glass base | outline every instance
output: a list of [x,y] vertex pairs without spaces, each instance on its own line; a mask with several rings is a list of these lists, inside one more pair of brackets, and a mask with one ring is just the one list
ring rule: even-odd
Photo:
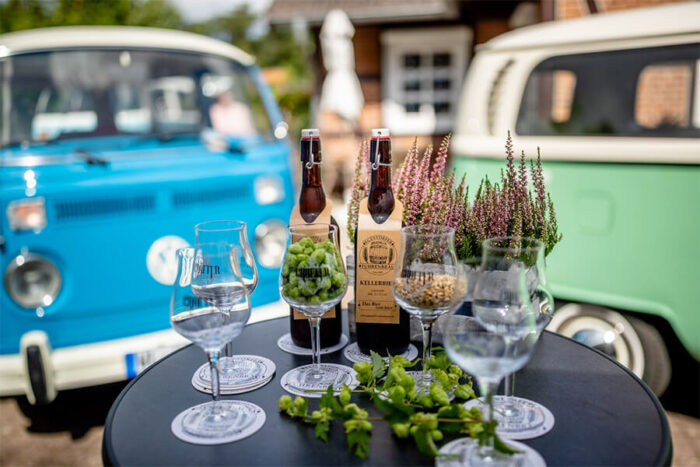
[[508,441],[508,445],[520,452],[513,456],[491,451],[485,452],[478,446],[478,442],[472,438],[460,438],[446,444],[440,449],[435,463],[436,467],[461,467],[466,465],[473,466],[503,467],[508,466],[537,467],[546,467],[546,463],[542,457],[538,452],[526,445],[515,441]]
[[329,385],[332,385],[335,393],[339,393],[342,389],[344,385],[348,385],[351,389],[357,387],[359,383],[356,378],[356,372],[350,367],[342,365],[326,363],[321,363],[318,370],[313,364],[305,365],[291,370],[283,375],[280,382],[283,389],[291,394],[313,398],[320,398],[326,391]]
[[242,401],[225,400],[225,401],[213,401],[197,405],[186,410],[177,415],[170,426],[174,435],[180,439],[195,444],[220,444],[239,440],[250,436],[259,430],[264,424],[266,417],[263,409],[256,405],[248,402]]
[[[428,379],[426,380],[423,379],[423,372],[418,370],[412,370],[405,372],[409,375],[414,379],[416,390],[418,397],[427,394],[429,395],[430,387],[434,381],[432,375],[428,375]],[[446,391],[449,399],[451,402],[454,398],[454,391]]]
[[[263,382],[270,379],[273,375],[276,369],[276,365],[270,359],[263,357],[251,355],[236,355],[232,357],[222,357],[219,361],[219,373],[220,385],[222,389],[226,389],[235,390],[258,386]],[[203,364],[195,373],[193,380],[200,385],[211,388],[211,372],[208,364]]]
[[[494,417],[498,422],[497,432],[501,437],[509,439],[532,439],[548,433],[554,427],[554,416],[546,407],[534,401],[514,396],[508,397],[497,394],[494,398]],[[488,410],[486,404],[481,399],[469,401],[464,407],[470,408],[475,405],[479,405],[482,411]]]

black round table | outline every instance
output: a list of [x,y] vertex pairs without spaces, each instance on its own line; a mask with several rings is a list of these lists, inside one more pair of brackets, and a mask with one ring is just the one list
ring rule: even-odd
[[[288,330],[288,317],[250,325],[234,342],[235,352],[261,355],[275,361],[277,369],[274,379],[264,387],[246,394],[223,397],[254,402],[265,410],[267,419],[263,428],[251,437],[234,443],[212,446],[199,446],[180,441],[171,433],[170,424],[175,416],[188,407],[211,400],[211,396],[196,391],[191,384],[192,372],[206,361],[203,351],[191,345],[173,353],[151,366],[130,382],[114,402],[106,421],[102,448],[105,465],[365,465],[433,465],[434,461],[418,452],[411,440],[399,440],[392,435],[390,427],[385,422],[374,422],[369,457],[364,461],[348,451],[341,422],[333,423],[328,445],[315,438],[312,426],[288,419],[278,412],[278,399],[284,393],[279,382],[282,375],[291,368],[310,362],[310,357],[294,356],[281,351],[276,344],[277,339]],[[530,363],[516,375],[515,394],[541,402],[551,410],[556,420],[553,430],[544,436],[524,442],[539,452],[549,465],[603,465],[627,466],[669,465],[672,457],[672,446],[668,422],[660,403],[646,385],[626,369],[607,357],[574,341],[545,331]],[[322,357],[322,361],[352,365],[339,351]],[[369,399],[358,401],[373,414],[378,414]],[[309,408],[318,406],[312,401]]]

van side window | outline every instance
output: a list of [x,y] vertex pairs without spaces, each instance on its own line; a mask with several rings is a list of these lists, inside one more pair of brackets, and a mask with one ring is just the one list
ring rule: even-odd
[[697,103],[700,44],[683,45],[559,56],[546,59],[534,68],[528,79],[522,99],[516,125],[516,134],[523,135],[566,136],[690,137],[700,137],[700,110]]

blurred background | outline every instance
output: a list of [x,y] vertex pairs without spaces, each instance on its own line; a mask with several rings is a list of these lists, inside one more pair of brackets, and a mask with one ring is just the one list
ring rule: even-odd
[[[353,167],[361,140],[378,126],[391,129],[395,168],[417,135],[421,148],[454,134],[450,164],[474,186],[483,175],[498,178],[506,132],[513,131],[516,150],[525,149],[530,157],[542,146],[546,180],[556,204],[564,237],[548,264],[561,317],[555,329],[610,354],[646,380],[669,411],[674,443],[674,465],[700,465],[699,385],[700,323],[697,312],[700,248],[693,240],[700,232],[700,161],[700,25],[694,10],[669,10],[671,0],[0,0],[0,34],[63,26],[134,26],[185,31],[224,41],[244,53],[169,35],[136,46],[140,32],[119,31],[104,58],[52,55],[45,64],[23,60],[51,47],[34,45],[54,38],[89,46],[89,39],[68,33],[34,40],[31,35],[0,35],[0,77],[2,81],[0,147],[0,248],[5,289],[1,299],[2,369],[23,387],[20,354],[32,345],[20,343],[20,335],[33,328],[46,330],[45,337],[34,337],[41,352],[85,342],[78,337],[62,339],[61,326],[93,326],[89,320],[70,322],[75,303],[98,302],[100,284],[90,284],[81,299],[70,295],[91,269],[70,256],[102,253],[136,221],[145,233],[132,247],[140,252],[127,269],[142,269],[134,283],[152,283],[129,307],[151,302],[161,323],[133,320],[116,335],[94,333],[93,342],[167,328],[167,267],[147,260],[190,241],[192,224],[215,217],[246,218],[263,280],[276,277],[283,227],[298,189],[298,139],[302,128],[319,127],[323,142],[325,191],[333,196],[342,230]],[[0,465],[100,465],[101,429],[112,402],[126,383],[112,377],[55,393],[40,404],[6,387],[0,402]],[[130,348],[126,352],[142,364],[118,369],[125,380],[174,346],[170,341],[156,349]],[[158,54],[164,43],[181,40],[183,56],[198,51],[227,58],[224,65],[208,56],[197,62]],[[98,100],[100,86],[115,94],[119,105],[105,130]],[[124,190],[136,190],[126,198],[115,198],[105,187],[124,183],[117,173],[135,174]],[[86,166],[61,173],[49,159],[67,155]],[[71,229],[103,242],[79,253],[74,246],[83,241]],[[116,256],[95,257],[103,272],[118,269]],[[254,306],[273,304],[264,287],[254,297]],[[70,92],[45,91],[49,81],[68,83]],[[71,68],[97,78],[70,81]],[[252,199],[262,208],[255,215],[242,207]],[[157,152],[163,156],[151,167],[142,162]],[[152,226],[138,215],[161,214]],[[163,192],[172,195],[172,206],[161,207]],[[133,71],[151,67],[149,74],[135,80]],[[24,47],[31,53],[12,60],[12,54]],[[247,124],[230,128],[231,114]],[[115,222],[127,222],[124,232],[113,230]],[[139,55],[138,48],[152,46],[151,55]],[[118,68],[103,68],[111,59]]]

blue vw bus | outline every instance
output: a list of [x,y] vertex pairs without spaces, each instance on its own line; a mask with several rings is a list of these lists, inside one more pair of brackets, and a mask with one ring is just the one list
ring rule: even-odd
[[252,297],[254,321],[287,314],[287,307],[280,302],[277,287],[278,269],[284,249],[286,220],[293,205],[289,145],[280,111],[253,58],[235,47],[214,39],[177,31],[120,27],[67,27],[20,32],[0,36],[0,270],[3,279],[0,294],[0,396],[25,394],[31,403],[49,403],[60,390],[117,381],[132,377],[148,364],[187,342],[170,330],[168,304],[174,272],[174,249],[194,243],[193,225],[206,219],[245,219],[258,265],[259,283]]

